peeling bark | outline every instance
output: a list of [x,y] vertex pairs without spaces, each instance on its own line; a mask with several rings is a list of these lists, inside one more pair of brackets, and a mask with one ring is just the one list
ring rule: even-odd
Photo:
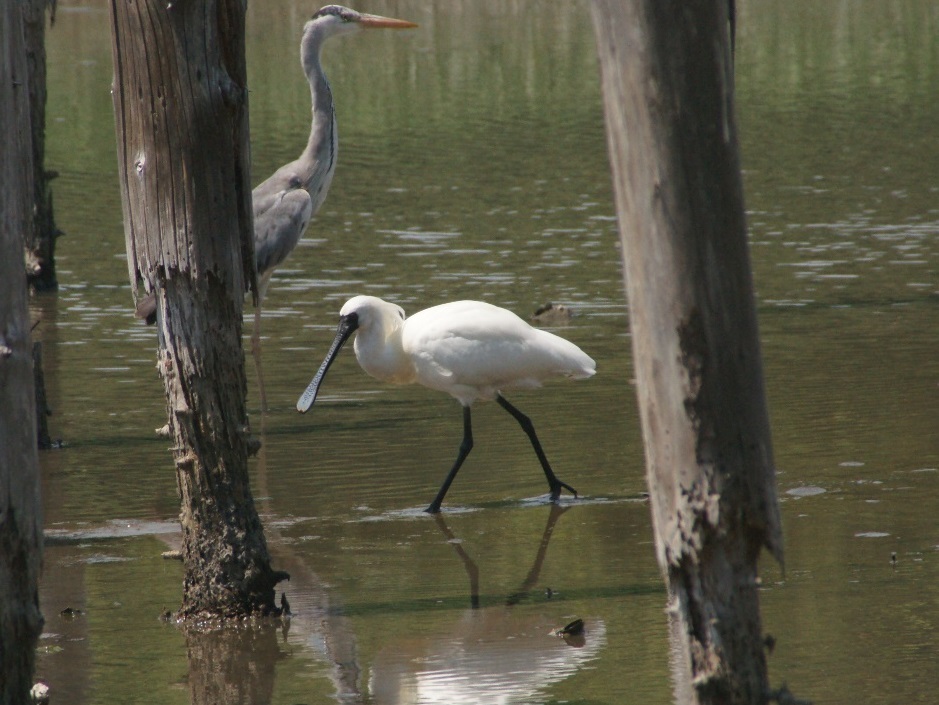
[[732,5],[725,0],[594,0],[593,9],[630,315],[634,359],[657,554],[670,595],[669,613],[679,622],[682,655],[673,661],[687,672],[694,703],[762,703],[769,692],[758,601],[758,557],[763,546],[782,561],[781,530],[748,250],[733,100]]
[[113,94],[130,280],[136,296],[138,284],[157,295],[158,365],[164,384],[180,501],[185,573],[181,617],[223,618],[276,613],[274,586],[284,575],[272,571],[264,536],[247,480],[248,426],[242,331],[244,290],[256,288],[253,258],[253,229],[249,175],[247,92],[244,52],[244,3],[238,0],[195,0],[181,4],[159,0],[112,0],[111,9],[115,78]]

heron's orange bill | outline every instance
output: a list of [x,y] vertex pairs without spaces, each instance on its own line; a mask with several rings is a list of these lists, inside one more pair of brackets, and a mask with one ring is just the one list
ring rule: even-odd
[[358,21],[365,28],[385,28],[400,29],[415,28],[420,25],[409,21],[375,15],[366,14],[362,13]]

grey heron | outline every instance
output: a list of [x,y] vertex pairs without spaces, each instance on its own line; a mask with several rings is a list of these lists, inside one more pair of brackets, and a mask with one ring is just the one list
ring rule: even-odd
[[[326,198],[335,171],[338,149],[338,133],[332,92],[321,62],[322,46],[329,38],[354,33],[362,29],[384,28],[401,29],[418,27],[414,22],[359,12],[339,5],[325,5],[305,23],[300,48],[301,63],[310,87],[312,107],[312,123],[307,145],[298,158],[282,166],[252,191],[255,238],[255,255],[258,279],[258,298],[255,313],[252,347],[259,375],[260,316],[262,304],[274,270],[284,262],[300,241],[311,219],[317,212]],[[135,315],[151,324],[156,320],[156,298],[151,294],[138,304]],[[266,406],[262,380],[261,387],[262,404]]]

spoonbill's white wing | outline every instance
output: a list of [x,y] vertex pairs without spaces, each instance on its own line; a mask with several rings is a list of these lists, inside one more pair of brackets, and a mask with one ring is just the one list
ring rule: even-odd
[[544,379],[555,376],[588,377],[595,373],[595,362],[571,342],[545,331],[534,328],[510,311],[479,301],[457,301],[423,310],[406,320],[401,341],[403,350],[412,360],[419,383],[451,394],[467,405],[477,398],[493,398],[500,389],[539,387]]

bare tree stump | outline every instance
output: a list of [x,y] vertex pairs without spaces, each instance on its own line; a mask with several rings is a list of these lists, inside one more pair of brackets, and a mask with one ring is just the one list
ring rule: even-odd
[[115,77],[113,93],[129,272],[135,291],[139,282],[157,294],[158,364],[164,383],[180,498],[185,572],[181,616],[235,617],[276,612],[273,587],[284,576],[272,571],[263,531],[249,488],[247,468],[248,430],[242,327],[244,289],[256,289],[253,248],[244,31],[245,7],[243,0],[197,0],[168,3],[164,0],[111,0]]
[[782,561],[782,545],[773,458],[750,269],[733,97],[734,85],[729,31],[731,3],[726,0],[594,0],[592,8],[600,62],[608,138],[628,295],[634,359],[657,552],[683,639],[681,647],[695,703],[763,703],[769,690],[759,610],[757,558],[763,545]]

